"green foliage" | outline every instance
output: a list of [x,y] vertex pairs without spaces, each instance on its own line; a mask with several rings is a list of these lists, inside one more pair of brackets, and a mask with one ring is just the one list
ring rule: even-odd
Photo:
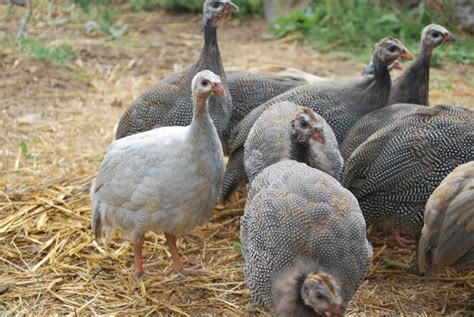
[[110,32],[113,22],[113,7],[110,2],[110,0],[73,0],[75,4],[77,4],[86,14],[88,18],[96,20],[99,25],[100,29],[106,32]]
[[46,60],[51,61],[57,64],[66,65],[70,63],[77,55],[71,46],[67,45],[60,45],[52,47],[48,47],[44,41],[27,37],[23,37],[17,40],[17,44],[22,52],[32,57]]
[[237,253],[242,254],[241,245],[240,243],[235,243],[232,248],[233,248],[233,250]]
[[28,159],[32,159],[33,157],[30,152],[28,148],[28,146],[26,142],[25,141],[21,141],[20,146],[20,150],[23,156]]
[[[393,36],[400,39],[411,49],[416,52],[419,44],[421,29],[431,23],[437,23],[445,26],[453,31],[457,30],[457,25],[450,20],[454,2],[445,1],[443,14],[422,5],[412,10],[403,9],[394,2],[379,0],[318,0],[306,12],[295,11],[286,17],[282,17],[270,26],[272,31],[279,38],[295,32],[300,33],[307,39],[315,41],[317,49],[323,52],[338,50],[349,51],[356,54],[366,54],[377,41],[386,36]],[[443,58],[447,57],[456,62],[465,63],[474,63],[474,56],[462,40],[452,45],[435,51],[435,54],[441,54]],[[440,60],[439,56],[435,58],[436,62]]]

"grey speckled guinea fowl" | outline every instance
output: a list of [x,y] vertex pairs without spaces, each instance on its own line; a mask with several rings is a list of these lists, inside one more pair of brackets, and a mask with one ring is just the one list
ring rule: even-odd
[[[390,95],[391,82],[388,65],[399,59],[410,59],[411,55],[401,42],[392,38],[384,38],[375,45],[373,55],[374,66],[376,71],[374,76],[363,76],[350,80],[329,81],[296,87],[272,99],[256,108],[245,117],[233,132],[229,144],[230,155],[220,199],[224,201],[228,199],[232,193],[244,179],[244,166],[239,164],[243,161],[243,146],[254,123],[266,108],[283,101],[290,101],[302,106],[310,108],[323,117],[329,124],[333,130],[339,143],[341,143],[346,133],[359,118],[372,111],[386,106]],[[229,167],[233,167],[232,171]]]
[[372,248],[366,238],[366,228],[364,219],[355,197],[332,177],[303,163],[290,160],[285,160],[265,168],[254,180],[249,189],[244,214],[241,218],[241,228],[240,237],[244,262],[244,274],[252,299],[273,312],[278,304],[273,301],[272,286],[280,278],[282,273],[293,265],[299,257],[308,257],[318,264],[322,271],[334,277],[341,289],[341,295],[345,305],[349,302],[355,292],[364,280],[372,255]]
[[421,273],[438,273],[443,267],[474,268],[474,161],[458,166],[458,167],[446,177],[431,195],[425,207],[424,220],[424,225],[418,247],[418,262]]
[[128,107],[119,122],[116,133],[116,139],[162,126],[184,126],[190,124],[193,114],[191,83],[194,76],[202,70],[209,70],[221,77],[226,94],[221,96],[213,96],[210,100],[210,114],[221,139],[231,115],[232,103],[227,87],[227,83],[217,41],[217,29],[219,25],[229,18],[232,13],[239,10],[230,0],[207,0],[203,7],[204,46],[198,60],[187,69],[162,81],[140,96]]
[[[455,41],[455,37],[445,27],[435,24],[430,24],[423,29],[421,34],[420,53],[419,57],[397,78],[393,81],[389,105],[400,103],[410,103],[424,105],[428,106],[429,78],[429,73],[432,53],[435,48],[442,44]],[[366,75],[374,75],[374,70],[373,62],[370,62],[361,74]],[[402,66],[397,60],[388,68],[401,70]]]
[[445,27],[435,24],[430,24],[423,29],[421,36],[420,54],[418,58],[397,78],[393,82],[388,105],[403,103],[407,103],[423,105],[429,106],[429,88],[430,66],[432,53],[434,49],[444,43],[449,43],[455,41],[455,37]]
[[274,97],[288,90],[307,83],[303,78],[293,78],[286,76],[281,76],[270,74],[257,74],[241,71],[226,72],[229,89],[232,99],[232,114],[224,135],[224,140],[229,140],[231,133],[240,122],[250,111]]
[[117,140],[110,145],[98,174],[92,184],[90,192],[92,207],[92,229],[98,242],[104,229],[107,240],[117,226],[134,242],[135,270],[137,277],[143,276],[142,251],[144,236],[147,231],[164,232],[169,246],[175,269],[180,274],[197,274],[203,271],[183,268],[176,244],[176,235],[186,234],[195,227],[206,223],[209,219],[218,196],[224,173],[224,165],[222,147],[208,110],[208,99],[213,94],[224,94],[224,89],[218,76],[207,70],[199,73],[195,76],[192,83],[194,110],[193,119],[189,126],[163,127],[140,133]]
[[331,128],[323,118],[307,107],[300,107],[294,103],[285,101],[266,109],[253,126],[245,143],[244,165],[249,184],[266,167],[285,159],[300,161],[329,174],[338,180],[341,175],[343,166],[343,161],[339,152],[336,138]]
[[375,133],[371,136],[356,149],[345,163],[342,184],[353,192],[358,199],[365,218],[368,224],[378,224],[387,220],[391,223],[395,237],[400,244],[407,244],[411,242],[399,236],[399,229],[413,227],[415,234],[419,234],[423,221],[423,209],[429,197],[433,191],[440,183],[456,166],[474,160],[474,111],[458,107],[439,105],[433,108],[421,107],[415,112],[399,118],[391,124]]
[[349,130],[340,147],[340,152],[345,161],[347,160],[354,151],[359,146],[373,134],[382,128],[387,126],[405,116],[416,112],[421,108],[426,107],[424,106],[412,104],[394,104],[396,105],[391,105],[367,114],[358,120],[354,126]]

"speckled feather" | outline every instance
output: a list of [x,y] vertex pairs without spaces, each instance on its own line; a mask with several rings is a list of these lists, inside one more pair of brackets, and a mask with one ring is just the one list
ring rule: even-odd
[[321,267],[333,273],[339,279],[344,300],[348,302],[364,279],[371,259],[372,249],[366,238],[365,222],[356,200],[352,194],[341,186],[333,177],[299,162],[287,160],[269,166],[256,177],[249,189],[244,215],[241,218],[241,230],[240,237],[244,259],[244,274],[252,299],[272,310],[276,309],[272,299],[272,285],[276,278],[297,258],[303,256],[308,257],[319,263]]
[[337,141],[333,131],[326,121],[321,117],[308,108],[300,107],[292,102],[281,102],[266,110],[258,119],[253,126],[245,143],[244,158],[244,163],[247,177],[250,183],[264,168],[282,160],[287,159],[298,160],[295,156],[295,141],[291,134],[291,121],[295,118],[297,110],[306,111],[314,117],[314,123],[318,123],[323,129],[326,141],[324,145],[309,139],[308,144],[313,150],[308,149],[308,153],[304,153],[307,157],[301,159],[308,162],[311,167],[321,170],[338,179],[342,173],[343,161],[338,149]]
[[422,272],[435,273],[448,266],[460,268],[474,268],[474,161],[458,166],[458,167],[446,177],[431,195],[425,207],[424,223],[418,249],[418,263]]
[[411,104],[395,104],[369,113],[360,118],[353,127],[349,130],[340,147],[340,152],[345,161],[347,160],[357,147],[369,138],[374,133],[382,128],[387,126],[405,116],[415,112],[423,106]]
[[417,234],[423,223],[423,209],[427,200],[433,191],[448,174],[457,166],[474,159],[474,112],[467,109],[450,106],[439,105],[433,108],[421,107],[417,112],[407,115],[375,133],[359,146],[345,163],[342,184],[353,192],[358,199],[366,221],[370,224],[375,224],[385,220],[390,220],[394,228],[399,228],[404,224],[412,223]]
[[[389,43],[394,43],[400,47],[404,48],[403,44],[392,38],[382,40],[375,46],[379,49],[374,49],[373,59],[376,72],[375,76],[363,76],[349,80],[329,81],[296,87],[270,100],[251,111],[240,123],[232,133],[229,143],[229,150],[230,154],[228,167],[233,166],[232,170],[227,167],[223,187],[219,198],[224,201],[228,199],[234,190],[245,179],[237,177],[244,175],[244,167],[232,162],[235,154],[242,155],[238,148],[243,147],[252,126],[265,109],[283,101],[289,101],[301,106],[308,107],[324,118],[329,124],[333,130],[339,143],[341,143],[346,133],[358,119],[369,112],[387,106],[391,85],[391,80],[387,65],[393,62],[396,58],[383,61],[377,54]],[[242,160],[239,155],[236,160]]]

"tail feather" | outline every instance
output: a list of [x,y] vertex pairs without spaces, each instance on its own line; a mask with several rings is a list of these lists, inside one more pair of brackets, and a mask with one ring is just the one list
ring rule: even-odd
[[99,202],[94,199],[95,183],[95,179],[91,182],[90,191],[90,195],[92,206],[91,228],[95,236],[95,239],[98,244],[100,244],[100,238],[102,234],[102,222],[100,210],[99,206]]

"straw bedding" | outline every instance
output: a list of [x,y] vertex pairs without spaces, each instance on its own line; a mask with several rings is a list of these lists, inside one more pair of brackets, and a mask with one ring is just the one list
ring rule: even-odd
[[[243,211],[244,195],[239,192],[227,205],[217,208],[211,222],[178,241],[185,265],[201,265],[212,272],[211,276],[182,278],[173,273],[166,274],[171,265],[163,234],[147,233],[144,249],[145,270],[152,276],[139,284],[135,281],[132,268],[133,248],[116,233],[108,246],[96,246],[90,227],[90,204],[87,192],[89,181],[95,175],[107,146],[113,140],[113,129],[125,107],[135,97],[160,78],[186,65],[197,56],[200,45],[198,18],[187,16],[171,16],[161,12],[155,12],[144,17],[134,14],[120,16],[121,21],[129,23],[134,31],[129,36],[129,45],[106,41],[101,34],[87,34],[72,23],[58,29],[47,27],[39,17],[34,17],[29,26],[33,36],[71,45],[80,55],[70,67],[57,66],[49,62],[26,58],[13,48],[0,61],[0,145],[0,304],[1,315],[86,315],[101,314],[124,315],[220,316],[267,315],[260,307],[248,307],[249,297],[242,273],[242,258],[238,251],[239,217]],[[474,315],[474,272],[448,270],[441,275],[427,278],[409,274],[414,257],[414,250],[397,248],[390,239],[382,239],[372,232],[370,236],[374,246],[374,257],[366,281],[354,297],[348,309],[348,314],[386,315],[417,314],[424,316],[443,313],[461,316]],[[264,29],[262,22],[250,21],[240,25],[233,23],[221,30],[221,46],[225,64],[237,68],[273,63],[277,60],[322,75],[341,76],[360,72],[362,64],[351,61],[337,61],[328,56],[320,56],[304,44],[293,40],[262,42],[257,37]],[[450,66],[433,72],[433,103],[442,101],[473,105],[472,86],[464,79],[473,73],[473,66]],[[0,23],[0,37],[14,29],[15,20],[11,18]],[[457,82],[454,90],[442,91],[447,82]],[[0,15],[6,9],[0,5]],[[235,40],[243,45],[233,45]]]

